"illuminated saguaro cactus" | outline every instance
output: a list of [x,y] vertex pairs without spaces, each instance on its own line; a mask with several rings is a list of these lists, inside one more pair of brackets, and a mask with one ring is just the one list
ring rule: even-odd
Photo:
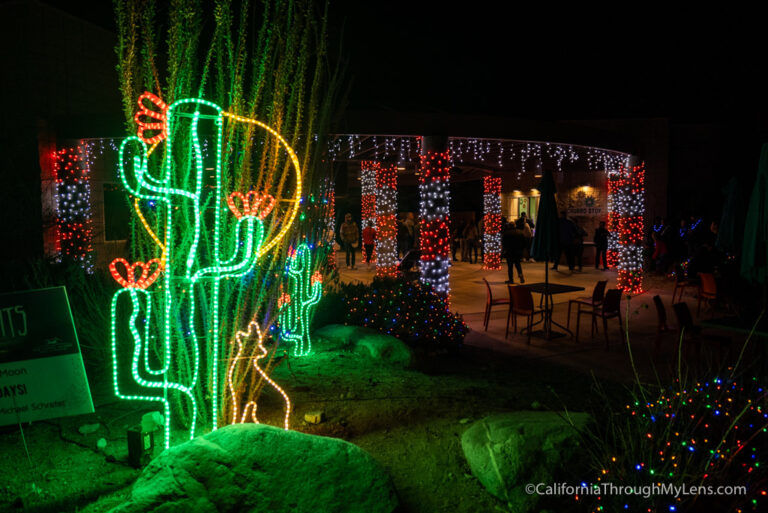
[[287,273],[290,284],[290,292],[284,293],[279,302],[280,309],[279,320],[281,331],[281,338],[293,344],[293,356],[305,356],[311,352],[311,341],[309,330],[312,310],[319,301],[322,293],[322,277],[319,272],[312,273],[311,251],[306,243],[302,243],[296,249],[294,255],[288,258]]
[[[284,236],[298,209],[301,187],[298,158],[281,136],[258,121],[224,112],[217,105],[202,99],[182,99],[166,107],[159,98],[145,93],[139,100],[150,99],[160,111],[150,110],[143,106],[136,119],[140,126],[139,137],[129,137],[122,143],[119,153],[119,175],[127,191],[136,198],[157,202],[164,229],[161,236],[154,234],[139,211],[139,217],[162,252],[162,257],[150,262],[157,266],[150,276],[150,265],[137,262],[131,266],[123,259],[116,259],[111,266],[113,276],[124,288],[114,295],[112,303],[112,326],[113,374],[116,393],[120,398],[163,401],[166,420],[165,446],[170,446],[170,408],[168,393],[178,391],[188,398],[190,415],[189,436],[194,437],[198,406],[193,390],[201,383],[201,345],[209,374],[203,385],[210,387],[211,412],[210,427],[215,430],[218,426],[220,390],[220,350],[228,337],[220,332],[220,292],[222,280],[241,277],[252,270],[258,258],[265,250],[263,220],[275,205],[275,198],[265,194],[233,192],[225,199],[222,184],[222,135],[224,118],[260,125],[275,136],[288,151],[297,174],[296,197],[280,231],[265,245],[268,249]],[[132,342],[131,376],[138,387],[163,390],[162,395],[131,395],[121,391],[119,368],[120,345]],[[160,172],[156,176],[149,171],[150,154],[163,139],[167,139]],[[205,156],[201,146],[200,121],[213,122],[213,131],[204,132],[213,139],[212,152]],[[130,297],[131,312],[127,322],[120,322],[118,311],[120,299]],[[141,130],[160,130],[159,135],[146,139]],[[147,290],[161,274],[163,278],[154,291]],[[117,268],[120,262],[126,267],[126,278],[122,277]],[[158,123],[143,123],[140,116],[154,118]],[[236,221],[226,218],[227,204]],[[161,363],[151,366],[150,353]],[[140,278],[135,276],[136,267],[143,269]],[[182,383],[170,381],[169,375],[174,375]],[[174,138],[188,143],[175,146]]]

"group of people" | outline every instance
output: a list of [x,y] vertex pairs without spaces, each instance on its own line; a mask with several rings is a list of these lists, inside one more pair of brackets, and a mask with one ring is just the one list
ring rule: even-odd
[[464,223],[456,223],[451,235],[452,255],[453,261],[458,261],[456,254],[460,250],[461,261],[465,262],[474,263],[478,263],[478,253],[482,259],[483,251],[481,246],[482,220],[478,224],[471,220],[469,220]]
[[[577,266],[579,271],[583,271],[583,264],[584,242],[588,234],[579,224],[577,219],[568,219],[567,212],[562,211],[558,220],[561,257],[564,255],[567,264],[570,271],[573,271]],[[601,263],[603,271],[608,268],[607,260],[608,238],[609,233],[606,227],[606,222],[601,221],[595,231],[593,240],[596,252],[595,259],[595,268],[599,270]],[[553,263],[552,269],[558,270],[559,264],[559,259],[556,259]]]
[[667,273],[670,269],[684,266],[688,274],[692,276],[701,271],[710,272],[723,257],[715,248],[718,226],[716,222],[706,223],[702,218],[694,216],[681,219],[676,227],[663,218],[659,216],[654,219],[653,224],[646,237],[646,244],[648,260],[650,270],[662,274]]
[[[521,262],[526,261],[533,262],[530,252],[535,226],[531,219],[523,212],[517,220],[510,222],[503,218],[501,231],[502,247],[502,257],[508,261],[508,283],[514,283],[514,271],[516,270],[521,284],[524,280]],[[372,222],[368,220],[361,234],[350,213],[347,213],[339,229],[339,237],[345,256],[347,269],[355,269],[355,254],[362,234],[363,261],[370,269],[377,234]],[[574,220],[568,218],[567,213],[563,210],[559,219],[559,233],[561,252],[565,257],[569,270],[573,271],[577,267],[580,272],[583,268],[583,256],[584,240],[588,233]],[[465,262],[476,263],[482,259],[482,221],[478,224],[471,220],[457,225],[452,234],[453,260],[457,262],[456,253],[461,249],[461,260]],[[418,227],[412,212],[398,217],[397,222],[397,244],[399,256],[404,256],[417,245]],[[601,222],[595,231],[594,242],[596,248],[595,269],[607,269],[608,232],[605,222]],[[559,259],[555,259],[552,269],[557,270],[559,266]]]
[[[534,224],[524,213],[514,222],[510,223],[502,219],[502,254],[507,261],[508,271],[508,278],[507,283],[514,283],[514,271],[517,271],[520,283],[525,283],[521,263],[526,260],[532,262],[530,251],[532,243]],[[587,232],[579,226],[578,221],[569,219],[566,212],[562,212],[558,221],[561,256],[564,255],[568,266],[572,272],[576,266],[580,272],[583,268],[583,252],[584,242]],[[603,270],[607,269],[608,232],[605,222],[600,222],[599,227],[595,230],[594,241],[596,249],[595,268],[599,270],[601,263]],[[557,270],[559,266],[559,258],[553,262],[552,269]]]
[[[355,261],[356,257],[356,250],[360,242],[360,235],[362,235],[362,250],[363,261],[370,270],[371,267],[377,233],[372,221],[368,220],[362,234],[354,221],[351,213],[347,213],[339,229],[339,239],[341,243],[341,249],[345,252],[346,268],[352,270],[356,269]],[[397,244],[399,256],[405,256],[415,245],[418,229],[417,224],[412,213],[408,213],[397,218]]]

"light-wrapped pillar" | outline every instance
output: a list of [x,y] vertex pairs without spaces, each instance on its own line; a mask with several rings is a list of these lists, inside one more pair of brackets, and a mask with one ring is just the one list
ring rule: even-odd
[[[370,221],[375,228],[376,224],[376,175],[381,166],[379,162],[375,161],[361,161],[361,231],[367,227]],[[363,260],[367,258],[365,247],[361,244],[362,248]],[[372,256],[370,260],[374,260],[375,250]]]
[[449,278],[450,260],[450,193],[449,184],[451,164],[450,152],[447,148],[447,137],[423,137],[420,165],[421,166],[419,180],[420,206],[420,222],[421,282],[432,285],[436,292],[447,297],[450,290]]
[[376,180],[377,192],[375,205],[376,209],[377,235],[375,250],[377,265],[377,276],[386,277],[394,277],[397,272],[397,222],[396,218],[397,210],[397,165],[388,166],[379,166],[376,171]]
[[56,245],[59,261],[64,260],[77,263],[89,273],[93,273],[93,224],[90,197],[90,169],[88,156],[89,148],[85,145],[81,144],[75,147],[64,148],[53,153],[53,159],[56,187],[57,221],[56,225],[57,235]]
[[618,244],[617,253],[617,287],[628,294],[636,294],[643,291],[643,252],[644,230],[645,196],[645,170],[644,163],[636,166],[623,167],[616,173],[609,174],[609,194],[611,194],[611,211],[609,218]]
[[484,233],[483,237],[484,251],[483,268],[487,270],[501,270],[501,188],[502,182],[500,177],[484,176],[484,219],[483,223]]

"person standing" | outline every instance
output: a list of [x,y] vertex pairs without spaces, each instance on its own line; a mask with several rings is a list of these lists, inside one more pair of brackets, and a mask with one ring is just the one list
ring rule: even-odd
[[454,262],[458,261],[456,257],[456,253],[461,246],[462,235],[461,232],[461,228],[457,222],[454,222],[452,231],[451,235],[452,243],[452,259]]
[[525,213],[524,211],[520,218],[521,223],[519,223],[522,227],[521,229],[523,233],[525,240],[525,245],[523,253],[523,261],[533,262],[533,260],[530,256],[530,250],[533,234],[530,223],[526,221]]
[[363,247],[364,251],[363,256],[364,263],[367,263],[367,269],[371,268],[372,259],[376,237],[376,231],[373,227],[373,223],[369,220],[362,233]]
[[[559,220],[559,232],[561,250],[565,255],[569,270],[573,271],[574,267],[574,243],[576,231],[573,222],[567,218],[567,212],[562,210]],[[554,262],[552,269],[558,271],[559,259]]]
[[413,213],[409,212],[406,216],[404,223],[404,225],[407,230],[407,234],[406,238],[407,242],[407,246],[406,251],[410,250],[410,249],[415,247],[415,241],[416,235],[415,231],[416,229],[416,225]]
[[574,253],[576,264],[580,273],[583,269],[583,261],[584,239],[587,235],[586,231],[578,225],[578,221],[573,219],[574,235]]
[[406,256],[404,255],[408,252],[407,239],[407,229],[404,223],[402,216],[398,216],[397,221],[397,232],[396,234],[398,251],[401,258]]
[[357,224],[352,219],[352,215],[348,212],[345,216],[345,220],[341,225],[339,231],[342,247],[345,252],[346,258],[346,269],[356,269],[355,264],[355,249],[359,242],[359,230]]
[[507,261],[508,271],[508,279],[506,283],[510,284],[514,284],[514,271],[516,268],[521,284],[525,282],[522,270],[521,262],[526,241],[522,229],[524,222],[519,219],[516,224],[511,223],[505,226],[502,235],[502,250]]
[[527,246],[525,252],[527,255],[527,262],[535,262],[535,260],[530,256],[535,225],[531,218],[527,216],[527,212],[523,212],[519,215],[525,222],[526,226],[523,230],[526,235],[527,239]]
[[601,260],[602,259],[603,270],[607,270],[607,259],[608,239],[609,233],[606,227],[606,221],[601,221],[598,228],[595,230],[594,241],[596,250],[595,263],[595,269],[599,269]]
[[[478,233],[476,224],[470,220],[465,227],[463,233],[465,240],[466,259],[471,263],[476,263],[477,263],[478,253]],[[474,251],[474,262],[473,262],[472,257]],[[463,261],[465,258],[463,255]]]

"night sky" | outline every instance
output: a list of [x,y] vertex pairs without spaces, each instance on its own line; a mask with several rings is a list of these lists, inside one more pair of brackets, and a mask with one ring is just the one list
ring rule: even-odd
[[[768,60],[768,50],[756,12],[701,9],[680,14],[645,4],[635,4],[634,11],[600,9],[583,6],[567,7],[506,2],[450,2],[332,0],[330,42],[349,64],[350,93],[349,110],[470,114],[541,120],[557,120],[660,117],[669,119],[673,135],[670,141],[670,195],[683,197],[689,182],[704,188],[701,202],[715,216],[719,210],[720,190],[731,174],[739,174],[750,184],[756,171],[760,143],[768,138],[768,101],[762,79]],[[114,31],[111,2],[78,2],[54,0],[48,3]],[[706,127],[707,139],[701,139],[695,126]],[[674,198],[670,203],[670,214],[683,214],[675,211]]]
[[[738,119],[765,120],[768,104],[760,79],[768,61],[767,46],[760,34],[756,12],[713,10],[675,14],[638,4],[635,12],[579,7],[530,6],[521,2],[449,2],[331,0],[331,42],[342,41],[342,51],[350,62],[350,76],[353,80],[350,108],[455,112],[546,119],[621,117],[671,117],[684,122],[731,122]],[[68,0],[50,0],[50,4],[114,31],[111,2],[79,2]]]

